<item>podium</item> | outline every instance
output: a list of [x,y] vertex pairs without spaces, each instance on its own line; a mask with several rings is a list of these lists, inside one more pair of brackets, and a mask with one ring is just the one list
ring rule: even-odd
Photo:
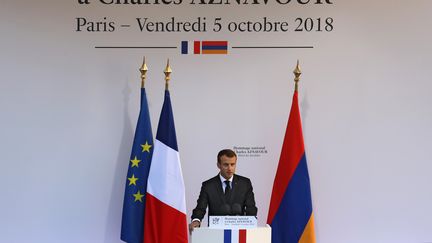
[[265,227],[260,227],[249,229],[220,229],[200,228],[196,228],[192,233],[191,239],[191,243],[222,243],[226,242],[237,243],[271,243],[271,229],[270,225]]
[[[246,223],[243,227],[240,222],[249,220],[242,220],[241,215],[238,220],[231,217],[226,219],[222,217],[210,224],[209,228],[204,227],[202,228],[195,228],[192,233],[190,239],[190,243],[271,243],[271,227],[268,225],[265,227],[251,227],[250,223]],[[223,224],[219,223],[223,220]],[[256,226],[256,220],[254,225]]]

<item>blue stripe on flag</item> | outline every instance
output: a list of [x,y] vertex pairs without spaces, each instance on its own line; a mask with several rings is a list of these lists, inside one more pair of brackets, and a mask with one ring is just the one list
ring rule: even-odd
[[203,50],[227,50],[227,46],[204,46],[203,44],[202,49]]
[[225,230],[224,231],[224,243],[231,243],[231,230],[227,229]]
[[188,41],[182,41],[181,44],[181,53],[184,54],[188,54]]
[[271,225],[272,229],[272,243],[298,242],[305,228],[312,213],[311,195],[310,188],[309,178],[305,154],[304,153],[297,167],[287,188]]
[[165,90],[165,96],[163,105],[160,118],[157,132],[156,137],[156,139],[163,143],[167,146],[177,151],[178,151],[174,121],[173,115],[170,98],[170,94],[168,90]]

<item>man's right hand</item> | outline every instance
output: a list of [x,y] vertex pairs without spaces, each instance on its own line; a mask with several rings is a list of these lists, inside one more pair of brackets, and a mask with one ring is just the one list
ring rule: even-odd
[[200,227],[200,221],[196,220],[194,221],[192,221],[189,225],[189,233],[191,234],[194,228]]

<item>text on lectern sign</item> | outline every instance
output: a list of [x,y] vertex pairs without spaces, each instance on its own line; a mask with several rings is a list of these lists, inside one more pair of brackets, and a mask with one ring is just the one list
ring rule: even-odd
[[257,218],[254,216],[210,216],[209,219],[209,228],[222,229],[241,229],[256,228],[257,226]]

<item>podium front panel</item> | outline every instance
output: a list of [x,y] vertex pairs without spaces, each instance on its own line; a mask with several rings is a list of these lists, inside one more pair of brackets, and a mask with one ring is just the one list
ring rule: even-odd
[[248,243],[271,243],[271,229],[268,225],[267,227],[261,227],[250,229],[245,229],[241,230],[237,229],[222,229],[200,228],[196,228],[192,233],[191,239],[191,243],[224,243],[228,242],[233,243],[237,243],[241,242]]
[[260,228],[249,229],[247,230],[246,239],[246,243],[271,243],[271,227],[258,227]]
[[219,243],[224,242],[224,231],[223,229],[219,229],[199,228],[195,228],[193,232],[192,231],[191,243]]

